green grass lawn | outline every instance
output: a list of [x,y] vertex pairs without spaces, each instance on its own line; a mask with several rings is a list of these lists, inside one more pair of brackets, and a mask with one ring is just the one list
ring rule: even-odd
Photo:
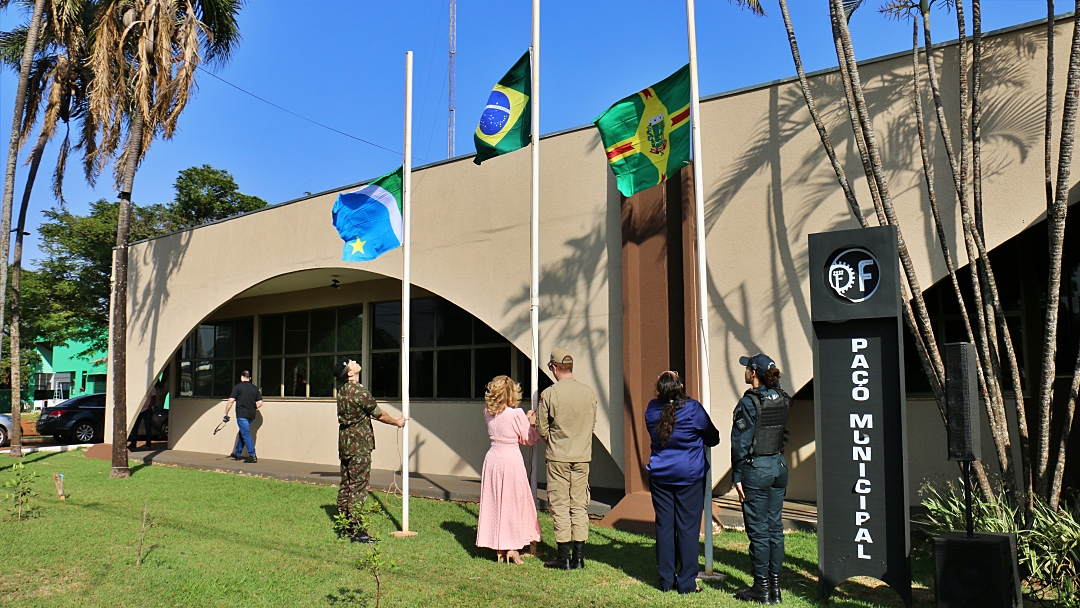
[[[26,456],[27,470],[41,474],[35,482],[39,517],[18,523],[0,511],[0,536],[8,548],[0,574],[0,606],[375,606],[373,577],[355,568],[364,546],[337,541],[332,529],[336,488],[166,467],[134,465],[130,480],[108,480],[109,462],[87,459],[78,452]],[[707,584],[703,593],[686,597],[657,590],[653,539],[594,526],[591,532],[584,571],[549,571],[534,557],[521,566],[494,563],[493,552],[474,547],[478,505],[417,499],[411,501],[411,523],[418,537],[397,540],[391,536],[400,515],[400,497],[374,494],[390,514],[376,518],[383,554],[395,563],[384,576],[382,606],[738,606],[730,594],[748,583],[745,534],[730,531],[716,535],[716,569],[729,575],[727,581]],[[816,606],[816,536],[797,532],[787,537],[784,606]],[[892,591],[870,580],[853,580],[841,587],[832,605],[848,607],[902,606]],[[925,555],[915,559],[917,606],[932,606],[932,575]],[[143,504],[148,499],[155,526],[148,532],[142,566],[135,563]],[[67,501],[56,500],[52,473],[65,473]],[[552,553],[551,518],[540,514],[546,553]],[[10,460],[0,460],[0,483],[11,477]]]

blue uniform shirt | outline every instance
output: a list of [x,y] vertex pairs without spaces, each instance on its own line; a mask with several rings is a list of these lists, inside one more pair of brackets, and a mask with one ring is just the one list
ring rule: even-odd
[[[734,411],[731,435],[732,473],[733,483],[740,483],[742,479],[742,470],[750,453],[754,438],[754,432],[756,424],[756,409],[749,395],[752,389],[747,391],[737,404]],[[775,390],[764,386],[756,390],[763,399],[777,394]]]
[[705,456],[705,446],[716,446],[719,442],[719,433],[701,404],[694,399],[685,399],[676,411],[676,421],[671,435],[664,446],[660,445],[657,428],[664,404],[657,400],[650,401],[645,412],[645,422],[651,438],[651,457],[647,467],[652,481],[665,484],[680,485],[693,483],[703,479],[709,466]]

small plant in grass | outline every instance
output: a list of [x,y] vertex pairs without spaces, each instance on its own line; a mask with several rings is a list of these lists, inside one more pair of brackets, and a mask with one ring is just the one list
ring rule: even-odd
[[143,558],[145,541],[148,531],[158,523],[156,519],[151,518],[149,506],[149,497],[147,497],[144,503],[137,550],[137,557],[136,566],[140,566]]
[[371,526],[373,515],[378,511],[382,511],[381,505],[374,501],[367,501],[357,512],[357,517],[360,525],[368,534],[371,540],[367,545],[366,551],[357,562],[357,568],[361,571],[369,572],[373,577],[376,583],[375,608],[379,608],[381,601],[381,585],[384,572],[393,569],[393,562],[384,556],[380,548],[381,537]]
[[11,513],[19,522],[25,517],[37,516],[36,510],[30,504],[31,499],[38,495],[32,488],[33,480],[39,476],[36,472],[26,472],[24,463],[15,463],[12,468],[13,477],[4,483],[4,487],[12,490],[5,495],[5,500],[12,500]]

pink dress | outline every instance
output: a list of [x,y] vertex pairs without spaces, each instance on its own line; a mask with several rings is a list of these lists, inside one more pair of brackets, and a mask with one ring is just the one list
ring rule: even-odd
[[526,470],[518,445],[534,445],[539,439],[537,432],[530,424],[525,413],[518,408],[508,408],[493,418],[485,409],[484,416],[491,442],[491,446],[484,460],[481,482],[481,497],[476,546],[502,551],[520,549],[530,543],[541,539],[541,532]]

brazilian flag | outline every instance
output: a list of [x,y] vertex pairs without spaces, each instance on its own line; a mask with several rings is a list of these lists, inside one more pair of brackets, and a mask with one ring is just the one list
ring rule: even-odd
[[530,105],[531,85],[529,52],[526,52],[502,79],[496,84],[491,93],[474,135],[476,154],[474,161],[478,165],[490,158],[520,149],[530,142],[531,134]]
[[598,117],[594,122],[599,129],[609,163],[617,179],[618,190],[627,197],[663,182],[671,175],[690,162],[690,77],[688,64],[669,77],[654,85],[621,100]]

